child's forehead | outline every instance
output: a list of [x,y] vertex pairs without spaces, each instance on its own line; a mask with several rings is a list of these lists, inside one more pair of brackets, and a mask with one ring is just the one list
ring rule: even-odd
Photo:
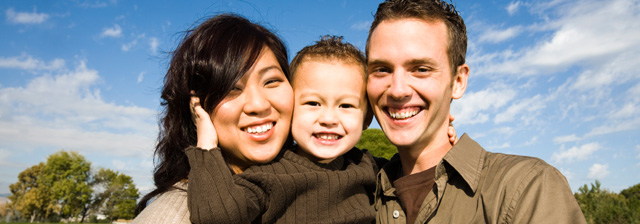
[[[323,63],[332,64],[340,66],[350,67],[354,66],[359,68],[357,69],[358,73],[357,74],[361,76],[366,83],[367,78],[366,69],[366,65],[360,63],[356,60],[348,57],[324,56],[318,56],[308,55],[300,62],[299,67],[302,68],[311,63]],[[297,69],[293,75],[293,80],[300,76],[305,74],[298,74],[302,69]]]

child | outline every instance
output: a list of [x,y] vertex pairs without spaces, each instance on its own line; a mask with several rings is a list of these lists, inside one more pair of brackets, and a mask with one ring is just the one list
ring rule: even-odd
[[188,193],[191,221],[195,223],[247,223],[251,222],[272,223],[282,222],[305,223],[313,222],[334,223],[372,223],[375,219],[375,211],[370,205],[376,179],[377,167],[371,155],[354,148],[360,137],[363,129],[367,127],[373,116],[367,108],[365,59],[360,50],[350,44],[342,42],[340,37],[326,36],[315,44],[304,48],[295,56],[291,64],[292,84],[294,91],[294,109],[291,131],[297,146],[291,149],[285,149],[270,163],[250,167],[241,174],[233,175],[225,165],[219,149],[207,151],[192,147],[186,150],[191,166]]
[[370,153],[354,148],[363,131],[371,122],[372,114],[368,107],[366,92],[366,61],[361,51],[352,45],[341,41],[342,37],[324,36],[313,45],[303,48],[291,61],[292,84],[294,92],[294,108],[291,131],[296,144],[293,148],[284,149],[271,163],[249,167],[242,173],[233,175],[225,163],[219,149],[205,150],[194,147],[185,150],[191,166],[188,191],[190,218],[193,223],[247,223],[252,222],[273,223],[372,223],[375,219],[375,211],[371,206],[378,168]]

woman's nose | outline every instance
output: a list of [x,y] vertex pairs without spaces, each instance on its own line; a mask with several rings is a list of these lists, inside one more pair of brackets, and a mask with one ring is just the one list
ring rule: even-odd
[[259,91],[255,89],[250,88],[245,92],[246,96],[245,97],[246,101],[243,109],[246,114],[251,115],[260,115],[266,112],[268,112],[271,107],[270,103],[267,99],[264,94],[263,94]]

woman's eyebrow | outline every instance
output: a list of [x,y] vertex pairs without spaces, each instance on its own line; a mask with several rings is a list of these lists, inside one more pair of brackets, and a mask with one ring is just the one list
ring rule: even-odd
[[282,72],[282,70],[280,66],[278,65],[270,65],[272,66],[268,66],[261,69],[258,73],[261,75],[263,75],[272,70],[275,69],[281,72]]

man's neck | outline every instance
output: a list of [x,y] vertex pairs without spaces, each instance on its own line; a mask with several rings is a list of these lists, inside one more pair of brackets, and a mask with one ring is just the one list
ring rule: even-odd
[[419,149],[412,149],[408,148],[402,149],[398,148],[402,166],[403,176],[409,175],[421,172],[430,168],[437,166],[444,157],[452,147],[451,143],[446,139],[443,140],[434,138],[428,145]]

